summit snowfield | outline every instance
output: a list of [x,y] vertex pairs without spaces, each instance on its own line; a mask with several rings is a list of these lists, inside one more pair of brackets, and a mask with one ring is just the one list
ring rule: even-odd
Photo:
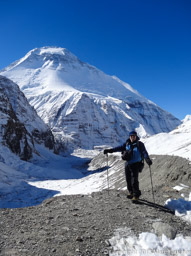
[[141,95],[128,84],[122,81],[116,77],[107,75],[95,67],[83,62],[66,49],[57,47],[43,47],[32,50],[19,60],[13,63],[0,72],[3,75],[17,83],[26,96],[29,102],[36,110],[39,115],[51,129],[55,137],[64,146],[64,150],[72,150],[80,147],[87,149],[102,145],[115,145],[124,142],[129,131],[135,128],[140,136],[144,137],[158,133],[171,131],[182,122],[169,113],[163,110],[155,104]]

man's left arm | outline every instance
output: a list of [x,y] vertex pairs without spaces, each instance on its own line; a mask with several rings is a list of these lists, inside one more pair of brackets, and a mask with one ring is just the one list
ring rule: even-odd
[[140,147],[141,153],[143,156],[146,162],[149,166],[152,165],[152,162],[145,147],[144,143],[140,142]]

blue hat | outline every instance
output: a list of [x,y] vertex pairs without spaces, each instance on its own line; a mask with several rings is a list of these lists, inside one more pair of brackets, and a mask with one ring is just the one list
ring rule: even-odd
[[137,136],[137,132],[135,131],[131,131],[129,134],[129,136],[133,135]]

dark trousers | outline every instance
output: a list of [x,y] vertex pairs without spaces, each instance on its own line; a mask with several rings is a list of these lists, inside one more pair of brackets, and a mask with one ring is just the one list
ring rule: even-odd
[[139,189],[139,183],[138,178],[140,170],[140,163],[136,163],[129,165],[126,162],[125,167],[125,173],[127,185],[127,188],[130,194],[131,194],[138,197],[141,195],[141,191]]

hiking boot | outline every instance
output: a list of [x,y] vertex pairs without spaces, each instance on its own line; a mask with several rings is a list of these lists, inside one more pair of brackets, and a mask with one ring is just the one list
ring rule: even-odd
[[128,194],[127,197],[128,199],[132,199],[133,197],[133,195],[132,194]]
[[133,196],[132,201],[132,203],[138,203],[139,197],[137,196]]

